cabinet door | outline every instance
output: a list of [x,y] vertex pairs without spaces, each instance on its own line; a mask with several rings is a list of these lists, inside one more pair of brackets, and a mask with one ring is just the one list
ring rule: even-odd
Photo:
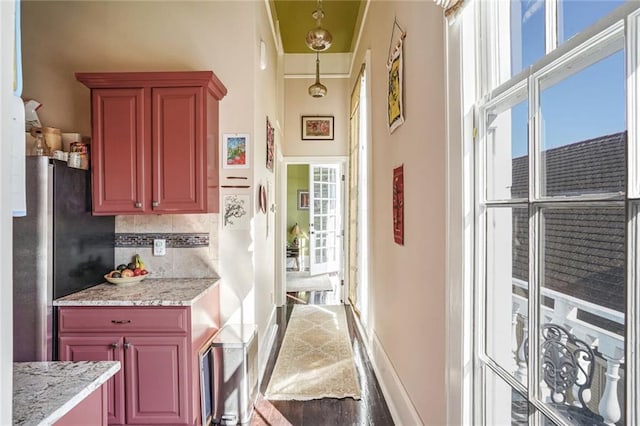
[[145,101],[144,90],[140,88],[129,89],[94,89],[92,96],[92,141],[91,145],[93,200],[93,214],[141,213],[152,210],[144,187],[144,175],[148,160],[145,156],[148,149],[144,146],[149,144],[148,127],[148,119],[145,120]]
[[122,354],[123,340],[121,336],[106,336],[61,336],[59,339],[59,357],[61,361],[120,361],[121,365],[121,369],[111,378],[107,381],[107,400],[108,424],[124,424],[125,420],[125,408],[123,375]]
[[187,411],[189,398],[187,393],[191,382],[188,373],[187,337],[140,336],[125,338],[125,359],[127,424],[152,424],[156,425],[167,424],[188,424],[189,418]]
[[186,212],[206,212],[206,196],[204,187],[206,180],[206,163],[205,128],[206,124],[204,91],[202,87],[152,88],[152,97],[153,111],[152,115],[153,175],[152,205],[154,213]]

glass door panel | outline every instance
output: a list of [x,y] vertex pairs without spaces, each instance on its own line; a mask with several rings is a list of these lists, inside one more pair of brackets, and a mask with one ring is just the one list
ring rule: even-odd
[[310,176],[312,191],[310,195],[310,274],[314,275],[338,271],[340,265],[341,247],[341,213],[338,207],[340,205],[339,188],[340,182],[338,178],[340,169],[340,165],[310,165]]
[[508,373],[525,385],[527,380],[526,343],[527,339],[528,295],[528,207],[493,207],[487,209],[487,223],[486,298],[485,322],[486,330],[485,353]]
[[[541,208],[541,253],[542,281],[540,290],[542,302],[539,307],[540,398],[561,416],[570,419],[579,419],[583,422],[594,422],[599,414],[606,415],[612,406],[624,413],[624,398],[618,399],[618,394],[624,395],[625,382],[624,373],[626,287],[626,216],[624,207],[591,207]],[[608,392],[608,400],[599,404]]]
[[[540,192],[544,196],[570,196],[599,193],[618,193],[626,191],[626,124],[625,71],[624,52],[620,50],[550,86],[543,77],[540,94],[542,187]],[[575,64],[568,64],[565,69],[568,74]],[[548,82],[556,80],[552,76]]]
[[558,1],[558,39],[560,43],[564,42],[596,22],[599,19],[607,15],[625,2],[624,0],[573,0],[569,1]]
[[496,105],[487,109],[485,113],[486,127],[485,158],[486,164],[485,179],[487,200],[504,200],[522,198],[528,198],[529,167],[528,146],[528,108],[526,92],[524,88]]
[[514,389],[491,370],[486,367],[484,376],[485,386],[484,393],[486,402],[485,409],[485,425],[501,425],[524,426],[529,424],[529,415],[532,410],[525,396]]

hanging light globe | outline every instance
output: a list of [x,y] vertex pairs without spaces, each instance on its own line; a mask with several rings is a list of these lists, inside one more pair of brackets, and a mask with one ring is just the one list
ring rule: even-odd
[[309,30],[305,38],[306,45],[311,49],[315,51],[323,51],[329,48],[332,42],[332,36],[328,30],[322,28],[322,18],[324,17],[324,13],[321,8],[320,2],[318,2],[318,9],[311,14],[316,21],[316,28]]
[[308,88],[309,95],[315,98],[320,98],[325,96],[327,92],[327,87],[320,83],[319,76],[319,54],[317,51],[316,68],[316,76],[315,83]]

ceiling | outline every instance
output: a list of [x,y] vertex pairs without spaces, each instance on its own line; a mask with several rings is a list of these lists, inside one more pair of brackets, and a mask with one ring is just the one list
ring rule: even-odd
[[[275,7],[275,13],[274,20],[278,21],[284,53],[314,53],[306,45],[304,41],[307,32],[315,26],[315,21],[312,16],[313,11],[317,8],[317,0],[271,0]],[[328,30],[333,37],[332,46],[324,52],[331,53],[338,53],[351,52],[352,41],[355,36],[356,24],[360,7],[363,0],[323,0],[322,5],[325,17],[322,21],[322,27]]]

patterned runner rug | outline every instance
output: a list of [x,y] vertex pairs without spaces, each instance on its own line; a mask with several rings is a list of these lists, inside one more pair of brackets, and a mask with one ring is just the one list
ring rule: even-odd
[[310,277],[309,272],[287,272],[286,277],[286,292],[313,291],[317,291],[334,290],[334,286],[328,274],[324,274]]
[[266,399],[277,400],[296,400],[303,401],[324,398],[340,398],[351,397],[359,400],[361,394],[349,334],[344,305],[295,305],[284,338],[265,396]]

